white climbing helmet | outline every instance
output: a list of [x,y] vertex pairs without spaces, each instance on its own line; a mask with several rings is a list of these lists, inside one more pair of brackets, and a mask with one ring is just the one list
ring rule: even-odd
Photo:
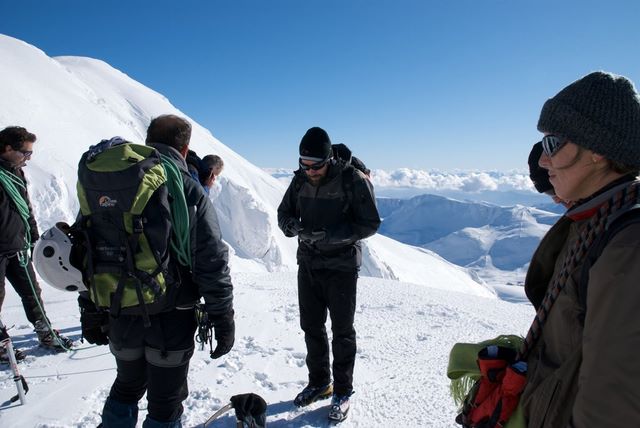
[[82,280],[82,273],[70,263],[70,256],[72,247],[72,243],[70,238],[64,230],[70,227],[65,223],[57,223],[55,226],[44,232],[36,244],[33,251],[34,264],[37,272],[44,281],[55,288],[64,291],[86,291],[87,289]]

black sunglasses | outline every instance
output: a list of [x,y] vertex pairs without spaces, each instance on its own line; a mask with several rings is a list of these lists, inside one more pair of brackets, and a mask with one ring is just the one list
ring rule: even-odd
[[18,150],[24,157],[28,157],[32,155],[33,153],[33,151],[19,150]]
[[553,157],[568,141],[566,138],[554,135],[547,135],[542,138],[541,144],[542,143],[543,152],[549,157]]
[[305,171],[311,169],[315,171],[319,170],[325,166],[329,160],[330,159],[325,159],[325,160],[308,165],[303,163],[301,158],[300,160],[299,158],[299,167],[303,170]]

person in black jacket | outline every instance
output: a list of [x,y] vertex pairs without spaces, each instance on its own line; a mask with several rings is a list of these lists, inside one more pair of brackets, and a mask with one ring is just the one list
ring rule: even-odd
[[191,176],[194,180],[199,181],[199,177],[202,166],[202,160],[197,153],[193,150],[188,150],[186,158],[186,162],[188,170]]
[[224,163],[221,157],[213,154],[208,155],[201,159],[194,150],[189,150],[186,159],[188,169],[191,176],[202,185],[206,194],[210,193],[211,188],[214,184],[216,180],[221,174],[224,167]]
[[136,427],[138,403],[146,391],[148,403],[148,414],[143,424],[145,428],[161,427],[166,428],[181,427],[182,403],[188,396],[187,377],[190,359],[194,350],[194,334],[197,327],[195,307],[202,296],[209,321],[214,330],[217,346],[210,356],[215,359],[227,354],[234,344],[235,331],[233,301],[233,289],[228,266],[228,247],[223,243],[215,209],[200,184],[190,176],[185,160],[191,135],[191,125],[185,119],[172,115],[165,115],[153,119],[148,127],[146,143],[170,158],[180,168],[188,210],[191,240],[191,270],[180,274],[181,282],[176,300],[165,312],[150,316],[150,326],[145,329],[143,317],[136,315],[120,315],[109,320],[108,336],[103,335],[100,317],[92,302],[82,296],[79,301],[82,311],[81,320],[84,334],[91,343],[108,343],[117,363],[117,376],[105,404],[102,415],[102,427]]
[[[333,395],[329,419],[342,421],[346,416],[351,396],[356,349],[356,336],[354,326],[356,299],[356,286],[361,259],[360,240],[375,234],[380,224],[372,186],[364,174],[350,165],[332,158],[331,140],[323,129],[315,127],[307,131],[300,143],[299,168],[288,188],[278,209],[278,224],[287,237],[298,236],[298,292],[301,328],[304,332],[307,351],[306,361],[309,374],[309,385],[293,400],[296,405],[305,406],[319,399]],[[329,358],[329,345],[325,325],[328,311],[331,318],[332,329],[333,373],[334,381],[332,386]]]
[[[0,309],[5,297],[5,277],[9,281],[20,297],[28,320],[33,324],[41,346],[57,350],[64,350],[72,346],[72,341],[51,328],[50,323],[46,315],[39,285],[36,278],[29,252],[39,238],[38,230],[27,191],[27,183],[22,169],[30,159],[33,152],[36,136],[23,127],[11,126],[0,131],[0,174],[2,178],[0,185]],[[0,333],[0,341],[9,336],[4,328]],[[17,350],[16,355],[18,359],[24,359],[24,353]],[[4,351],[0,348],[0,359],[4,358]]]

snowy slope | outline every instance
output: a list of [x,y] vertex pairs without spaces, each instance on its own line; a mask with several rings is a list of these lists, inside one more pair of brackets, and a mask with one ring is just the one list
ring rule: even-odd
[[402,242],[430,249],[453,263],[463,266],[492,267],[508,271],[520,268],[527,264],[540,239],[559,216],[553,213],[519,205],[507,207],[503,207],[487,203],[460,201],[433,195],[419,195],[408,200],[386,199],[379,199],[380,210],[387,214],[380,229],[380,233]]
[[[142,143],[150,118],[166,113],[187,116],[175,108],[165,97],[135,81],[102,61],[88,58],[69,57],[51,58],[40,50],[14,38],[0,35],[0,72],[4,78],[0,80],[0,93],[4,94],[0,107],[0,124],[21,124],[37,134],[36,152],[26,170],[36,216],[43,230],[61,220],[72,221],[77,210],[75,191],[77,161],[88,146],[115,135],[120,135],[134,142]],[[213,194],[224,238],[230,244],[231,256],[232,271],[292,271],[296,269],[295,253],[297,241],[285,238],[277,226],[276,211],[286,185],[253,165],[212,136],[210,132],[192,121],[193,125],[192,148],[201,154],[216,153],[224,159],[226,165],[224,174]],[[410,248],[397,247],[396,255],[405,252],[404,256],[386,260],[366,258],[363,274],[389,278],[411,277],[416,282],[458,290],[465,290],[471,294],[489,295],[486,287],[456,267],[446,279],[420,277],[414,274],[415,265],[433,271],[445,271],[452,267],[433,255]],[[367,257],[377,257],[385,252],[379,239],[368,241]]]
[[[525,333],[533,314],[531,307],[408,283],[370,278],[360,278],[355,322],[358,344],[352,412],[341,427],[454,427],[455,408],[448,394],[448,382],[445,376],[448,352],[453,343],[460,341],[477,341],[506,333]],[[234,394],[252,392],[261,395],[268,403],[268,427],[327,427],[328,401],[319,402],[303,410],[295,409],[292,398],[306,383],[305,346],[299,323],[295,273],[235,273],[234,278],[237,331],[235,348],[227,356],[215,361],[208,358],[208,350],[196,352],[191,362],[189,377],[190,393],[185,403],[184,427],[198,426]],[[19,366],[30,387],[25,406],[6,402],[16,391],[7,366],[0,366],[0,426],[18,428],[95,427],[99,422],[99,414],[115,375],[114,361],[107,348],[80,344],[78,351],[53,355],[38,348],[35,336],[25,319],[21,305],[15,293],[9,292],[2,311],[4,323],[16,326],[10,331],[17,345],[30,355]],[[43,291],[49,315],[56,327],[75,340],[79,339],[79,317],[74,293],[64,293],[45,286]],[[217,427],[235,427],[231,415],[210,426]],[[140,404],[140,420],[144,419],[146,404],[144,398]]]

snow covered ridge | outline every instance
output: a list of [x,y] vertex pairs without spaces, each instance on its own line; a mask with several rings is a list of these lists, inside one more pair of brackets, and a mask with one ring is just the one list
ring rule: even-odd
[[[78,209],[75,187],[78,162],[82,153],[102,139],[117,135],[142,144],[150,118],[168,113],[189,117],[174,107],[165,97],[97,59],[74,57],[51,58],[37,48],[11,37],[0,35],[0,94],[0,126],[23,125],[38,136],[34,156],[26,170],[35,213],[42,231],[60,220],[72,222]],[[201,155],[213,153],[220,155],[225,161],[224,173],[212,194],[219,217],[223,237],[230,247],[232,272],[296,271],[296,240],[285,238],[277,226],[277,209],[286,188],[285,184],[249,162],[218,140],[206,129],[190,119],[193,126],[191,147]],[[428,250],[405,245],[379,235],[365,241],[363,268],[360,275],[398,280],[488,297],[495,297],[495,292],[467,270],[447,262]]]

